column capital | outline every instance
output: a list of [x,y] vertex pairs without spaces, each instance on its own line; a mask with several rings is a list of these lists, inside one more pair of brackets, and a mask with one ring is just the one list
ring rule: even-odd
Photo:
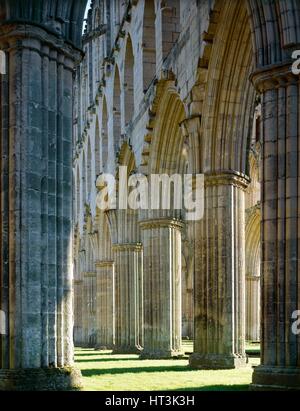
[[125,244],[116,244],[112,246],[113,251],[135,251],[139,252],[142,251],[143,247],[144,246],[140,243],[129,243]]
[[142,230],[160,228],[174,228],[180,230],[184,229],[184,223],[181,221],[177,219],[163,218],[159,219],[141,220],[139,223]]
[[74,62],[80,61],[83,55],[82,51],[60,37],[58,37],[47,31],[47,29],[38,25],[30,24],[13,23],[9,24],[2,24],[0,27],[0,48],[6,51],[13,49],[28,49],[39,53],[42,57],[46,56],[58,61],[66,65],[73,66]]
[[95,267],[97,268],[101,268],[112,267],[114,265],[114,261],[98,261],[95,263]]
[[217,172],[215,173],[205,174],[205,187],[215,186],[230,185],[246,190],[248,187],[250,183],[250,178],[244,174],[232,171],[224,171],[219,173]]
[[259,69],[253,72],[250,77],[250,80],[255,88],[258,92],[262,93],[266,91],[275,89],[286,86],[289,84],[296,84],[300,81],[300,76],[293,75],[292,69],[293,61],[291,60],[290,62],[281,64],[267,66],[261,69]]

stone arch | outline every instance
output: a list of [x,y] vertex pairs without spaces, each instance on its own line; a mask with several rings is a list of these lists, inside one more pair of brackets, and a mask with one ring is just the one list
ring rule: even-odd
[[185,107],[180,98],[174,85],[173,81],[165,83],[161,92],[161,97],[157,105],[155,124],[153,132],[153,138],[151,144],[149,163],[149,173],[162,173],[164,172],[169,174],[176,173],[180,173],[184,171],[184,161],[182,155],[182,150],[184,141],[184,137],[181,129],[181,125],[186,116]]
[[162,56],[164,61],[168,56],[173,47],[176,43],[179,37],[181,29],[180,28],[180,0],[162,0],[161,5],[162,23]]
[[245,345],[245,288],[246,284],[245,261],[245,191],[249,182],[248,158],[256,96],[256,92],[249,79],[254,67],[251,30],[246,2],[225,1],[217,1],[211,14],[212,24],[204,38],[209,44],[200,61],[200,69],[199,74],[201,78],[199,94],[203,100],[200,135],[201,147],[201,170],[205,175],[204,202],[204,216],[196,227],[195,270],[195,352],[190,358],[191,366],[197,368],[235,368],[246,362]]
[[252,119],[254,111],[256,93],[249,79],[254,67],[253,60],[253,52],[251,38],[251,30],[245,2],[238,2],[231,1],[224,3],[217,2],[220,14],[219,18],[220,22],[214,37],[214,43],[207,67],[206,102],[202,115],[203,151],[203,172],[216,172],[223,170],[239,172],[243,174],[247,174],[247,152],[249,145],[249,139],[251,135]]
[[118,67],[116,64],[115,69],[114,85],[113,96],[113,139],[114,145],[113,147],[116,153],[118,146],[121,136],[121,89],[120,72]]
[[155,76],[156,70],[156,31],[155,22],[156,18],[155,7],[155,0],[145,0],[144,9],[143,32],[142,51],[143,49],[143,88],[145,93],[148,89]]
[[124,99],[125,99],[124,103],[125,126],[128,126],[132,120],[134,115],[134,71],[135,70],[134,63],[134,55],[132,41],[130,35],[128,35],[126,44],[124,74]]

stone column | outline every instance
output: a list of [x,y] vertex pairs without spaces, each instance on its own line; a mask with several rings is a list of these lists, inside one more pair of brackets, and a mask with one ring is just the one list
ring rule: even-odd
[[97,300],[96,304],[97,320],[97,339],[96,348],[102,350],[112,349],[114,347],[115,339],[115,298],[114,294],[115,290],[114,266],[114,262],[110,261],[99,261],[96,263],[97,281]]
[[246,340],[255,342],[260,341],[260,277],[258,276],[248,275],[246,278]]
[[262,313],[261,350],[262,365],[255,369],[253,377],[253,389],[300,389],[300,336],[296,334],[293,324],[297,320],[292,318],[293,314],[300,309],[300,276],[299,253],[300,236],[299,213],[300,161],[299,157],[300,137],[299,119],[300,115],[300,97],[299,76],[294,76],[291,72],[291,64],[286,66],[274,66],[272,70],[268,69],[257,72],[253,75],[253,83],[262,96],[262,129],[263,133],[262,156],[262,237],[262,296],[261,309]]
[[139,242],[134,244],[118,244],[113,246],[113,250],[115,265],[115,346],[114,353],[139,353],[143,344],[143,304],[142,306],[143,298],[143,248]]
[[245,348],[245,213],[244,196],[248,181],[242,176],[232,173],[224,173],[220,175],[206,175],[205,180],[205,207],[203,220],[197,224],[198,230],[196,241],[195,288],[195,338],[194,353],[190,358],[190,366],[194,368],[221,369],[229,369],[244,365],[246,361]]
[[72,245],[72,101],[74,60],[75,50],[60,39],[37,26],[12,24],[0,26],[0,48],[6,52],[8,73],[1,77],[1,226],[0,242],[1,250],[0,304],[7,317],[6,334],[2,339],[0,358],[0,390],[18,390],[25,389],[36,390],[49,388],[59,390],[78,385],[79,373],[73,367]]
[[144,251],[144,350],[142,354],[142,358],[167,358],[182,355],[181,342],[182,313],[181,288],[181,233],[183,225],[180,221],[173,219],[155,219],[157,220],[140,221]]
[[74,281],[74,344],[79,347],[81,347],[83,343],[83,329],[82,318],[83,306],[82,295],[83,281],[81,280],[78,280]]
[[83,272],[83,301],[82,310],[83,324],[84,346],[87,347],[94,348],[96,345],[96,336],[97,332],[96,319],[96,272]]

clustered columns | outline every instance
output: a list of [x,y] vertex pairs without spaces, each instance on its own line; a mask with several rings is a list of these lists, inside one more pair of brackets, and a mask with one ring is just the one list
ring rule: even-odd
[[1,255],[0,300],[1,308],[6,314],[6,335],[2,337],[0,348],[0,390],[39,390],[48,389],[59,390],[79,385],[80,375],[73,367],[73,315],[72,292],[72,111],[73,73],[75,62],[80,56],[74,48],[37,26],[12,24],[1,26],[0,47],[6,52],[8,73],[1,78],[1,157],[6,160],[1,163]]
[[246,340],[254,342],[260,341],[260,288],[260,275],[247,275],[246,278]]
[[95,320],[96,308],[96,303],[93,291],[96,287],[96,272],[93,271],[89,272],[83,272],[83,280],[82,299],[84,307],[82,318],[83,330],[83,339],[85,347],[94,347],[96,343],[96,324]]
[[181,233],[183,225],[180,221],[173,219],[155,219],[157,220],[140,221],[144,250],[144,350],[142,354],[142,358],[167,358],[182,355],[181,340],[181,323],[182,319],[181,298]]
[[96,284],[97,294],[96,311],[97,325],[96,348],[101,350],[106,349],[112,349],[114,346],[115,337],[114,333],[115,325],[114,298],[115,300],[114,291],[115,290],[114,283],[114,261],[98,261],[96,264],[96,273],[97,277]]
[[299,192],[300,174],[299,159],[300,127],[299,123],[300,97],[299,76],[292,75],[291,64],[284,66],[275,66],[271,69],[262,70],[254,73],[252,81],[262,97],[263,144],[262,149],[262,289],[262,306],[261,355],[262,365],[256,368],[253,377],[253,389],[287,389],[299,389],[300,383],[300,337],[293,332],[293,324],[296,320],[291,318],[295,311],[300,310],[299,241],[300,230],[299,221]]
[[109,224],[112,242],[113,260],[115,264],[114,280],[115,326],[115,338],[114,353],[124,354],[129,353],[140,353],[143,343],[143,248],[139,238],[139,233],[137,221],[137,213],[132,210],[110,210],[106,212]]
[[190,358],[190,366],[194,368],[213,369],[228,369],[241,366],[246,363],[245,346],[245,236],[244,232],[245,220],[245,190],[249,182],[244,176],[230,172],[219,174],[205,175],[205,201],[204,218],[197,226],[196,244],[195,293],[195,342],[194,353]]
[[115,321],[115,344],[114,353],[139,353],[143,343],[143,331],[142,327],[143,321],[143,312],[142,308],[143,300],[143,295],[142,291],[143,283],[143,262],[142,245],[138,243],[132,244],[118,244],[113,246],[114,261],[116,265],[115,282],[115,310],[116,314]]

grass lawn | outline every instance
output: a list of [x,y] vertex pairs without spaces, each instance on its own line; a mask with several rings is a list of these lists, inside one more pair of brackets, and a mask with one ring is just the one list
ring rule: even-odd
[[259,364],[259,359],[249,359],[249,364],[245,367],[238,370],[210,371],[197,371],[191,370],[187,367],[188,359],[160,360],[139,360],[138,356],[134,355],[113,355],[108,351],[97,352],[91,349],[76,349],[76,364],[81,370],[83,377],[84,391],[166,391],[170,390],[187,391],[224,391],[247,390],[251,381],[252,371],[252,366]]

